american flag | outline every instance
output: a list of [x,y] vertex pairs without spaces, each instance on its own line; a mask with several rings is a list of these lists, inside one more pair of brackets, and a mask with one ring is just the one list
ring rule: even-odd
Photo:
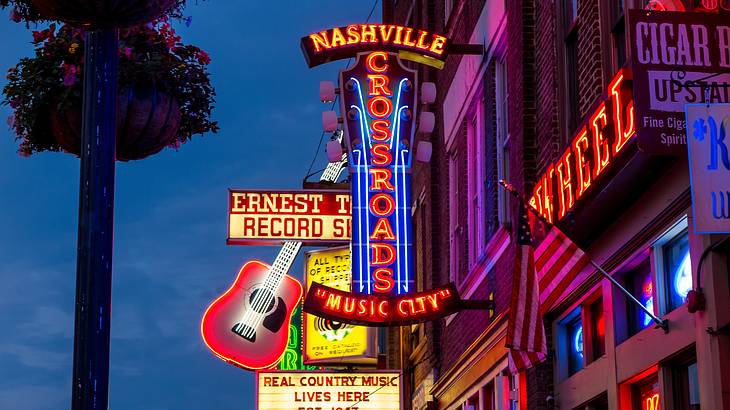
[[506,347],[510,348],[509,355],[510,372],[513,374],[531,367],[545,360],[547,353],[543,314],[566,295],[570,285],[578,276],[589,262],[589,257],[556,227],[551,225],[548,234],[538,247],[534,250],[527,205],[522,200],[517,230],[517,246],[512,295],[509,317]]

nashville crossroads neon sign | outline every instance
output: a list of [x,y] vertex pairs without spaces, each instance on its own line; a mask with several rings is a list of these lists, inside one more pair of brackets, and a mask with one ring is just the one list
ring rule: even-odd
[[301,46],[309,67],[313,67],[336,59],[347,58],[360,52],[385,50],[392,51],[408,51],[441,61],[445,60],[448,48],[450,44],[446,37],[424,30],[389,24],[354,24],[344,27],[334,28],[311,34],[301,39]]
[[411,148],[413,143],[416,96],[416,73],[402,66],[394,54],[378,51],[360,54],[354,67],[341,72],[340,84],[344,84],[342,95],[342,111],[345,115],[345,133],[350,149],[350,164],[352,184],[352,253],[353,291],[357,293],[401,295],[413,291],[414,286],[412,241],[410,208],[411,204],[410,184]]
[[559,160],[549,166],[547,170],[538,180],[529,203],[550,222],[561,220],[588,191],[595,181],[601,178],[612,162],[625,148],[636,133],[634,109],[628,71],[622,68],[608,85],[608,98],[602,101],[593,113],[579,129],[568,148],[564,151]]

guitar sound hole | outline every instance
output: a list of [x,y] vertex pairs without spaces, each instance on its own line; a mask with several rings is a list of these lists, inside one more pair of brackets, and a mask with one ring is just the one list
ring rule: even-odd
[[274,308],[275,303],[275,299],[274,295],[271,291],[264,289],[259,288],[254,290],[251,294],[249,300],[249,304],[252,309],[258,313],[266,313],[270,311]]

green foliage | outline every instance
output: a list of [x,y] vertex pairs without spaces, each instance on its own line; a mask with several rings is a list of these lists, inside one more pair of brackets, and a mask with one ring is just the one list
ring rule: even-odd
[[[55,24],[51,24],[47,29],[33,32],[34,57],[24,58],[14,67],[8,70],[7,83],[3,90],[4,98],[2,102],[13,108],[13,114],[7,122],[15,132],[20,143],[19,154],[26,155],[46,150],[55,151],[61,150],[52,136],[48,112],[55,110],[63,111],[68,106],[81,107],[83,76],[84,30],[64,25],[57,30]],[[179,105],[181,113],[181,126],[177,137],[171,144],[176,147],[185,142],[194,135],[218,131],[218,124],[210,118],[214,104],[215,91],[211,84],[207,67],[210,63],[210,58],[206,52],[195,46],[183,44],[167,19],[159,22],[120,31],[119,90],[131,87],[153,87],[174,97]]]

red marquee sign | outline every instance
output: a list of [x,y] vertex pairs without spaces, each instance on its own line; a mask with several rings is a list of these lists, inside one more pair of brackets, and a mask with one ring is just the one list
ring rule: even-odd
[[631,91],[630,75],[627,70],[621,70],[609,84],[607,99],[601,102],[580,128],[558,161],[550,165],[547,170],[539,179],[534,189],[530,204],[551,223],[561,220],[606,172],[615,158],[621,154],[635,134],[636,130],[634,107]]
[[450,284],[430,290],[403,296],[391,296],[356,294],[331,288],[315,283],[308,290],[304,305],[306,311],[321,317],[327,318],[345,323],[375,326],[389,326],[430,321],[459,311],[462,307],[461,299],[454,285]]

